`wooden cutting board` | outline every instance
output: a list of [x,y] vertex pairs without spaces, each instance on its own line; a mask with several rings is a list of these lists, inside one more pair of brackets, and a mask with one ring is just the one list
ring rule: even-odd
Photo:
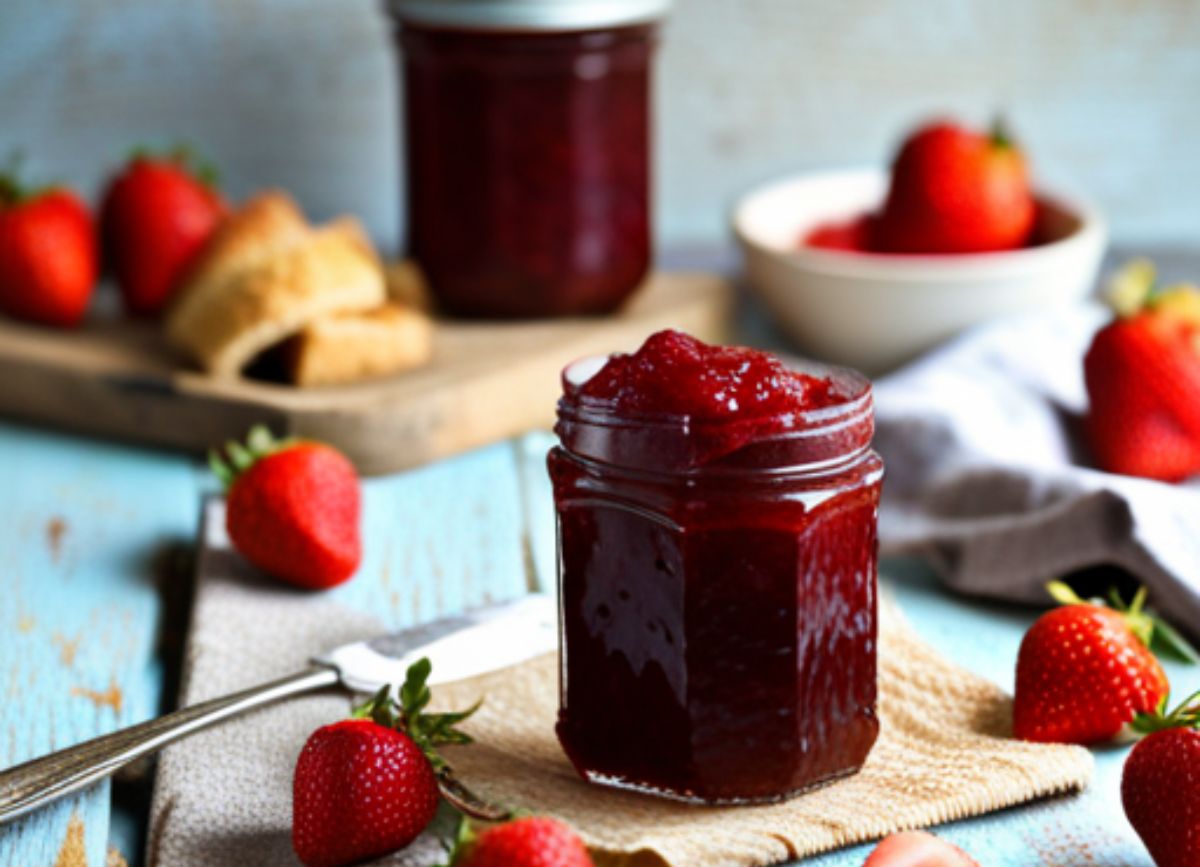
[[379,474],[410,467],[553,423],[561,367],[578,357],[635,348],[650,332],[672,326],[714,342],[726,338],[734,292],[726,280],[708,273],[666,273],[654,274],[617,316],[509,323],[440,321],[436,329],[434,357],[430,365],[394,376],[350,385],[305,389],[249,379],[220,381],[194,370],[169,350],[156,324],[101,317],[76,332],[55,331],[0,320],[0,413],[89,433],[200,452],[227,439],[242,437],[253,423],[267,423],[275,433],[310,437],[329,442],[345,451],[365,474]]

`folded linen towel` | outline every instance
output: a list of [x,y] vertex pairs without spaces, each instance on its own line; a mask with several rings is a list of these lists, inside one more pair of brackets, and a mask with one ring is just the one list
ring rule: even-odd
[[969,594],[1046,603],[1045,581],[1085,567],[1116,566],[1130,572],[1149,588],[1156,606],[1192,632],[1200,632],[1200,480],[1174,485],[1105,473],[1089,467],[1079,423],[1087,405],[1081,361],[1094,333],[1108,318],[1101,306],[1091,304],[1052,313],[1006,320],[971,333],[877,383],[877,447],[887,465],[880,529],[884,554],[915,553],[927,557],[952,588]]

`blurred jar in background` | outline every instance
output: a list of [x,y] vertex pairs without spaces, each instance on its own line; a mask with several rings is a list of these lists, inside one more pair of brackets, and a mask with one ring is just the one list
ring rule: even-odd
[[537,317],[610,312],[638,287],[650,264],[650,77],[659,24],[670,0],[390,0],[402,53],[409,251],[424,270],[442,307],[458,315],[486,317]]

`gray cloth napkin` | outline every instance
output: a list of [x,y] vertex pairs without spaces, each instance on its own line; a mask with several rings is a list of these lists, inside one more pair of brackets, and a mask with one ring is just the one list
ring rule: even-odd
[[1093,304],[1005,321],[976,330],[877,383],[877,447],[888,467],[879,529],[884,554],[920,554],[928,559],[952,588],[966,593],[1021,601],[1050,602],[1043,587],[1048,580],[1087,566],[1119,566],[1148,586],[1156,607],[1195,634],[1200,629],[1200,480],[1174,485],[1109,474],[1090,468],[1078,425],[1087,405],[1081,361],[1094,333],[1108,318],[1103,308]]

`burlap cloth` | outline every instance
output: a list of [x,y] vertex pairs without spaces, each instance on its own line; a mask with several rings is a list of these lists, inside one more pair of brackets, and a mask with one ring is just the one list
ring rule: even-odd
[[920,640],[892,605],[883,604],[880,643],[880,737],[861,773],[781,804],[767,806],[704,808],[584,784],[565,758],[554,735],[558,681],[553,654],[514,669],[438,688],[438,706],[464,706],[483,695],[485,705],[467,727],[478,743],[446,753],[460,775],[479,791],[504,803],[560,817],[575,825],[596,855],[598,867],[695,867],[772,864],[876,838],[897,829],[926,826],[1000,809],[1040,797],[1083,789],[1091,778],[1092,756],[1084,748],[1026,743],[1010,739],[1011,701],[996,685],[952,663]]
[[[1085,787],[1092,769],[1091,754],[1081,748],[1027,744],[1008,739],[1010,701],[997,686],[949,662],[918,639],[893,606],[882,606],[880,646],[881,736],[862,773],[782,804],[762,807],[702,808],[594,787],[580,781],[560,751],[553,730],[558,698],[553,656],[483,678],[436,688],[435,699],[442,706],[465,706],[483,695],[484,707],[468,726],[479,742],[449,754],[458,772],[471,786],[503,802],[565,818],[595,847],[600,865],[765,865],[873,838],[899,828],[930,825]],[[298,864],[290,846],[291,780],[295,759],[308,733],[349,713],[351,697],[332,691],[290,701],[213,728],[166,749],[159,764],[146,860],[151,867],[251,864],[261,867]],[[209,505],[181,702],[189,704],[295,672],[313,651],[378,633],[384,627],[376,618],[325,595],[290,594],[257,574],[228,549],[219,501]],[[414,867],[442,863],[445,858],[435,840],[427,839],[385,863]]]

